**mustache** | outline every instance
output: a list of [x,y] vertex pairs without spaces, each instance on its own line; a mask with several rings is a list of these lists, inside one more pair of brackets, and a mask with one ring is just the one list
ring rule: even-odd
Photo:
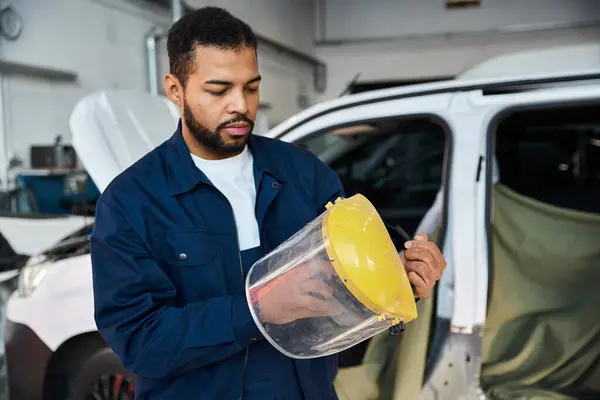
[[243,115],[237,115],[237,116],[227,121],[220,124],[219,125],[216,130],[219,131],[223,129],[227,126],[234,123],[242,122],[246,122],[250,127],[250,129],[253,129],[254,125],[254,121]]

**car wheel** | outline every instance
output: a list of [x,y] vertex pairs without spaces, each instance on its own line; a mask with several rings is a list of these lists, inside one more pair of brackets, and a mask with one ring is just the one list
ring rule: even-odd
[[134,400],[135,375],[125,369],[116,356],[109,348],[103,348],[97,352],[85,362],[72,384],[70,400],[110,400],[114,399],[125,400]]

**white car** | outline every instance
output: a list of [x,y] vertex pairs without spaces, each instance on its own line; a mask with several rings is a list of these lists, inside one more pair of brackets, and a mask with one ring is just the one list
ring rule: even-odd
[[[106,345],[96,330],[93,314],[93,299],[89,250],[89,236],[93,228],[94,219],[88,219],[88,223],[65,237],[49,249],[30,258],[20,274],[17,291],[13,293],[7,304],[4,342],[10,399],[59,399],[88,398],[82,395],[73,398],[72,388],[79,393],[94,385],[86,379],[98,378],[106,373],[110,381],[102,381],[113,391],[115,387],[132,394],[133,387],[126,386],[128,376],[111,352],[103,351]],[[177,109],[167,99],[130,91],[108,91],[95,93],[79,101],[71,116],[70,123],[74,143],[78,156],[101,192],[113,177],[171,135],[178,120]],[[115,380],[122,379],[124,384],[115,386]],[[81,369],[87,361],[91,370]]]
[[[433,235],[448,259],[448,267],[432,299],[419,301],[419,316],[401,336],[380,335],[342,354],[336,387],[341,399],[414,398],[444,399],[507,398],[516,393],[556,392],[563,396],[599,395],[597,361],[600,356],[600,329],[586,307],[577,308],[576,295],[598,300],[599,269],[587,270],[590,260],[599,262],[600,210],[600,63],[593,68],[506,77],[450,81],[382,90],[348,96],[315,105],[269,131],[266,135],[309,148],[337,171],[349,195],[360,191],[373,202],[387,222],[413,233],[443,187],[441,217]],[[29,262],[20,275],[19,289],[9,299],[5,335],[6,358],[11,399],[61,399],[110,398],[118,392],[125,398],[133,398],[134,377],[125,371],[99,335],[94,324],[91,271],[88,238],[92,225]],[[75,150],[101,192],[115,175],[168,137],[175,128],[178,113],[162,98],[109,90],[84,98],[75,109],[71,121]],[[498,163],[500,183],[492,184],[494,154]],[[552,260],[572,260],[572,264],[553,265]],[[496,71],[503,61],[499,60],[487,70]],[[549,352],[549,359],[537,353],[536,348]],[[573,290],[587,280],[585,291]],[[533,59],[546,64],[540,52]],[[531,278],[509,281],[519,274]],[[516,321],[527,321],[530,325],[511,325]],[[500,339],[515,339],[514,347]],[[574,328],[566,334],[560,329],[565,326]],[[559,274],[571,267],[573,274]]]
[[78,230],[89,223],[90,217],[85,215],[63,214],[43,214],[30,209],[24,210],[14,210],[7,203],[25,203],[25,191],[21,189],[15,189],[2,193],[0,201],[4,207],[0,212],[0,309],[3,309],[4,304],[10,294],[14,289],[15,279],[18,275],[22,267],[30,257],[44,250],[52,247],[65,236]]

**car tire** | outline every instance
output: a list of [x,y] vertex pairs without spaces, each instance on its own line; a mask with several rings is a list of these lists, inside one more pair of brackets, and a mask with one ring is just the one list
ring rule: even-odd
[[126,399],[134,400],[134,395],[135,375],[125,369],[116,356],[109,348],[103,348],[92,355],[83,365],[79,373],[72,383],[70,400]]

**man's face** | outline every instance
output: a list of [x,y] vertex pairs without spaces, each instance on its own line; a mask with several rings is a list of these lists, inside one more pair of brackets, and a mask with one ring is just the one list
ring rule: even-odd
[[183,95],[178,97],[178,105],[187,130],[200,146],[199,150],[204,156],[212,158],[223,158],[237,154],[243,150],[252,131],[259,103],[259,86],[260,78],[255,50],[249,47],[244,47],[237,51],[216,49],[211,47],[198,47],[195,52],[195,69],[188,76],[185,89],[181,88]]

